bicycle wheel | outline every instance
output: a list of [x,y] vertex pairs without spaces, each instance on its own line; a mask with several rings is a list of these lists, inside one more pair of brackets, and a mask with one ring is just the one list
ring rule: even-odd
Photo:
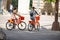
[[28,31],[32,31],[33,29],[33,25],[32,24],[28,24]]
[[13,29],[13,24],[9,22],[7,22],[6,25],[6,29],[11,30]]
[[22,23],[18,24],[18,28],[21,30],[25,30],[26,28],[26,23],[24,22],[20,22]]

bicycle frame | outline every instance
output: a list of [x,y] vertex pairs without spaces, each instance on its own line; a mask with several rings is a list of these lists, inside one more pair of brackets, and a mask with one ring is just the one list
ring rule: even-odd
[[34,20],[30,21],[29,20],[29,24],[36,25],[38,25],[40,18],[40,16],[38,14],[35,18],[35,22]]
[[[17,24],[21,23],[24,19],[23,15],[22,17],[21,15],[16,21],[17,22],[14,24],[18,23]],[[7,20],[9,21],[7,22],[14,23],[15,21],[14,19],[10,19],[11,20]]]

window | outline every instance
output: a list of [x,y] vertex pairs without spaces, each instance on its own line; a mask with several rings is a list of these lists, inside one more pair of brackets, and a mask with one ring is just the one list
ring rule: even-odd
[[42,15],[45,15],[45,12],[42,12]]
[[47,13],[49,15],[52,13]]

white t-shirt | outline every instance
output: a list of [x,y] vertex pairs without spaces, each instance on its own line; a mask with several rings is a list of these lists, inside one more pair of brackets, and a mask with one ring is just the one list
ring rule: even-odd
[[10,4],[10,10],[13,10],[13,5]]
[[[17,15],[14,15],[12,12],[11,17],[12,19],[16,19],[17,18],[18,20],[19,16]],[[18,14],[18,12],[16,13]]]

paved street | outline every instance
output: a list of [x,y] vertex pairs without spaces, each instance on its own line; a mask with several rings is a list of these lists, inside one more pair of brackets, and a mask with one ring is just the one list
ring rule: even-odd
[[60,40],[60,32],[58,31],[51,31],[45,30],[47,31],[40,30],[39,32],[33,31],[32,32],[26,31],[15,30],[7,31],[9,30],[4,30],[4,32],[5,32],[7,36],[7,40]]

